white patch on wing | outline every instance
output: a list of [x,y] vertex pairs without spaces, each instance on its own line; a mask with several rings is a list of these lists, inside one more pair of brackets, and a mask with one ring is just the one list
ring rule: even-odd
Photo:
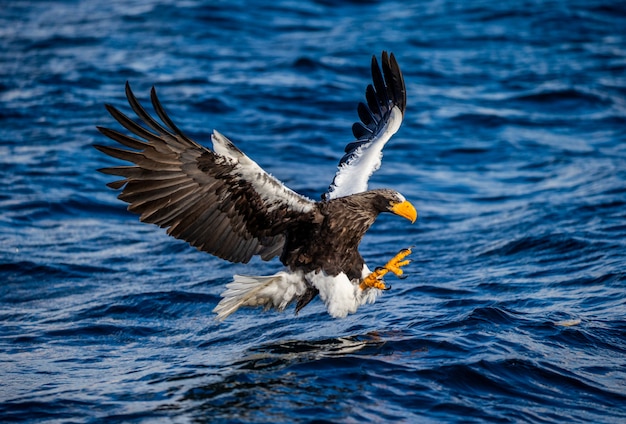
[[379,133],[372,138],[370,142],[359,147],[354,152],[354,156],[344,163],[340,165],[329,191],[329,199],[332,199],[366,191],[368,187],[368,182],[370,177],[381,165],[383,147],[389,140],[399,129],[403,119],[403,115],[400,109],[395,105],[391,111],[387,121]]
[[229,139],[220,133],[218,131],[214,130],[211,136],[213,147],[214,152],[220,155],[228,158],[236,162],[240,160],[245,154],[238,149]]
[[280,181],[265,171],[256,163],[235,146],[230,140],[218,132],[214,130],[211,137],[213,144],[213,148],[214,152],[238,164],[237,172],[242,178],[251,183],[256,192],[259,194],[270,212],[283,207],[287,204],[293,211],[305,213],[310,212],[314,206],[314,202],[310,199],[295,192],[287,187]]

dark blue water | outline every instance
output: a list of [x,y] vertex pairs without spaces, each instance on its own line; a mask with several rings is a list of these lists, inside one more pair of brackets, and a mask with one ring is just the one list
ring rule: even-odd
[[[478,1],[364,2],[294,1],[171,2],[117,1],[8,2],[0,10],[0,421],[5,422],[430,422],[624,422],[626,415],[626,11],[623,1]],[[219,324],[211,313],[233,273],[265,275],[280,270],[279,262],[232,265],[195,250],[136,219],[104,184],[112,179],[94,170],[115,163],[90,146],[105,141],[94,125],[115,126],[102,105],[110,102],[126,111],[123,89],[126,79],[145,103],[153,83],[174,120],[196,140],[207,142],[213,127],[227,135],[267,170],[297,191],[317,199],[331,181],[369,78],[369,57],[385,49],[395,52],[406,77],[408,104],[405,123],[386,149],[384,161],[371,186],[397,188],[418,207],[421,216],[415,225],[383,215],[366,237],[361,250],[371,266],[381,265],[400,248],[416,245],[406,281],[387,279],[394,286],[381,300],[342,320],[331,319],[317,300],[297,315],[243,310]]]

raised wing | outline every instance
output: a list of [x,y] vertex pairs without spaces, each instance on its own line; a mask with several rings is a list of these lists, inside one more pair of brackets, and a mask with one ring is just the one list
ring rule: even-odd
[[110,105],[106,106],[110,114],[125,128],[141,139],[129,136],[111,129],[97,127],[103,134],[132,150],[96,145],[97,149],[113,157],[133,163],[133,165],[104,168],[100,172],[124,177],[107,185],[115,189],[124,188],[118,198],[130,204],[128,209],[140,215],[140,220],[167,228],[167,234],[186,241],[194,247],[233,262],[247,262],[255,255],[259,255],[266,261],[282,252],[285,242],[283,231],[293,222],[313,212],[314,202],[296,193],[268,174],[217,131],[212,134],[213,150],[201,146],[183,134],[170,119],[159,102],[154,87],[151,92],[152,104],[163,125],[150,116],[136,99],[127,82],[126,93],[130,106],[146,126],[141,126]]
[[402,121],[406,105],[406,89],[401,71],[393,53],[389,55],[383,50],[382,55],[382,73],[375,55],[372,57],[371,68],[373,84],[368,85],[366,91],[366,103],[359,103],[358,110],[360,121],[355,123],[352,128],[356,141],[349,143],[345,149],[345,154],[339,163],[337,172],[327,192],[322,196],[323,200],[328,200],[349,195],[367,190],[369,178],[381,165],[383,147],[398,130]]

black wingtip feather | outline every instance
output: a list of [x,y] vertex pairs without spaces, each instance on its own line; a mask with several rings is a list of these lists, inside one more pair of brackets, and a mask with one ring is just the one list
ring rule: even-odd
[[378,122],[377,123],[376,119],[369,109],[364,103],[361,102],[358,104],[357,111],[360,119],[363,124],[369,128],[375,128]]
[[[366,103],[359,103],[357,110],[362,126],[370,130],[372,134],[376,133],[376,129],[381,123],[385,121],[388,113],[394,107],[398,107],[404,116],[406,105],[406,90],[403,76],[394,54],[383,51],[381,55],[380,66],[376,55],[372,56],[371,65],[372,83],[367,86],[365,94],[366,99]],[[366,136],[359,128],[355,133],[353,125],[353,130],[355,137]]]
[[[386,113],[389,108],[390,110],[390,99],[388,95],[388,88],[385,84],[386,81],[376,58],[376,56],[372,56],[371,67],[372,80],[375,90],[376,94],[376,98],[379,104],[382,114]],[[382,59],[383,65],[383,69],[385,63],[386,55],[385,51],[383,54]]]
[[149,115],[138,100],[132,91],[130,84],[126,81],[125,92],[126,96],[130,105],[133,110],[142,121],[152,129],[161,135],[173,136],[170,131],[165,128]]
[[174,123],[166,112],[157,96],[156,88],[153,86],[150,92],[150,96],[153,107],[155,111],[159,117],[169,128],[172,131],[186,141],[195,144],[188,138],[185,135]]
[[113,106],[106,104],[105,106],[107,110],[113,118],[117,121],[125,128],[129,131],[138,136],[151,141],[159,140],[159,137],[134,121],[126,115]]
[[118,180],[120,181],[116,181],[108,183],[105,185],[108,187],[115,190],[121,189],[127,182],[127,180]]
[[378,99],[377,94],[373,86],[371,84],[366,87],[366,97],[367,105],[370,111],[370,114],[375,117],[378,123],[383,117],[383,111],[381,110],[381,106]]
[[[386,83],[389,90],[390,96],[394,99],[394,103],[398,106],[402,113],[404,114],[406,107],[406,91],[404,79],[398,63],[393,53],[391,53],[388,58],[383,60],[383,72],[385,76]],[[385,57],[387,52],[383,52]]]
[[352,131],[354,136],[357,140],[364,138],[368,138],[374,133],[370,129],[366,127],[360,122],[355,122],[352,127]]
[[149,144],[143,141],[126,135],[114,130],[105,127],[97,126],[96,128],[104,135],[113,140],[128,147],[138,150],[142,150],[149,146]]
[[101,152],[106,154],[105,149],[106,151],[107,146],[105,146],[98,144],[93,144],[92,146],[96,149],[100,151]]

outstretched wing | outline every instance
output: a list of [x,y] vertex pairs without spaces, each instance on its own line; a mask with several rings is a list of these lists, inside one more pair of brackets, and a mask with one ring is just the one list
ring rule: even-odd
[[402,121],[406,105],[406,91],[403,76],[393,53],[389,55],[383,50],[382,55],[382,73],[375,55],[372,57],[371,68],[373,83],[367,86],[366,93],[367,104],[359,102],[358,111],[360,122],[355,123],[352,128],[356,141],[348,144],[345,149],[345,154],[339,163],[337,172],[327,192],[322,196],[324,200],[328,200],[349,195],[367,190],[369,178],[381,165],[383,147],[398,130]]
[[152,104],[163,125],[150,116],[138,102],[127,83],[126,93],[130,106],[146,126],[140,125],[110,105],[106,106],[110,114],[125,128],[139,138],[132,137],[111,129],[97,127],[103,134],[132,150],[96,145],[98,150],[113,157],[130,162],[134,165],[103,168],[101,172],[124,178],[108,184],[111,188],[123,190],[118,197],[129,204],[128,210],[140,214],[141,221],[155,224],[167,229],[169,235],[189,242],[194,247],[233,262],[247,262],[256,254],[267,260],[281,253],[285,242],[283,232],[290,223],[314,212],[313,202],[289,189],[262,169],[222,135],[217,132],[212,133],[213,150],[201,146],[183,134],[166,114],[158,99],[154,87],[151,92]]

